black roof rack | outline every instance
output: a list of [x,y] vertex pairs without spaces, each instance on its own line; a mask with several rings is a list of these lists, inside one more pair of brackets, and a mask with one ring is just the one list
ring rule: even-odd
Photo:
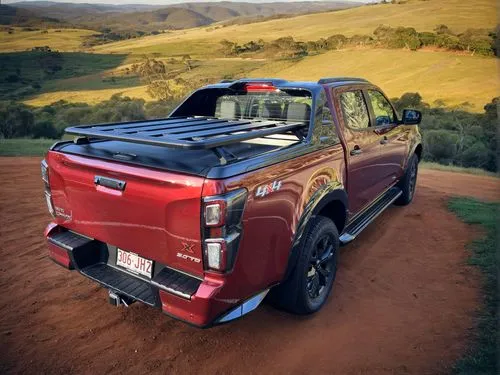
[[86,138],[97,138],[176,148],[191,149],[212,149],[222,146],[243,141],[286,132],[306,126],[304,122],[289,123],[273,120],[254,120],[240,119],[236,120],[207,117],[179,117],[156,120],[92,125],[82,125],[65,128],[66,133]]
[[369,83],[369,81],[363,78],[355,77],[332,77],[328,78],[322,78],[317,82],[320,84],[325,84],[341,82],[348,82],[346,81],[353,82],[360,82]]

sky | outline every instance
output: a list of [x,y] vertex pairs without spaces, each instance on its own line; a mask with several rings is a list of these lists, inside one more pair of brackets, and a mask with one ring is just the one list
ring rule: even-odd
[[[161,5],[165,5],[178,3],[193,2],[218,2],[222,0],[206,0],[198,1],[194,0],[190,1],[170,0],[126,0],[122,1],[116,0],[50,0],[54,2],[69,3],[86,3],[109,4],[138,4]],[[316,1],[314,0],[235,0],[238,1],[257,3],[278,2],[306,1]],[[2,0],[1,3],[4,4],[19,2],[19,0]],[[342,1],[349,1],[368,2],[368,0],[339,0]],[[336,1],[334,0],[325,0],[328,1]]]

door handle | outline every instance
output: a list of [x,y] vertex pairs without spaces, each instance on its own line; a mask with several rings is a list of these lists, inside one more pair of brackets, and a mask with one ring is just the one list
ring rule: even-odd
[[362,151],[358,145],[357,145],[350,151],[350,155],[354,156],[357,155],[362,154],[363,151]]
[[387,137],[388,136],[384,136],[380,141],[380,144],[387,144],[389,141]]

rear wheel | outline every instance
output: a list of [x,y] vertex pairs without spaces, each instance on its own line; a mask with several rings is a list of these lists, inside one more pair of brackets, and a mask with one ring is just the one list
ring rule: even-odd
[[326,301],[331,291],[336,274],[337,258],[339,244],[337,228],[331,220],[325,217],[317,216],[312,222],[299,247],[299,257],[294,272],[287,281],[274,288],[271,296],[277,306],[297,314],[309,314],[318,311]]
[[400,182],[399,185],[402,191],[401,195],[395,202],[396,205],[407,205],[411,202],[413,198],[415,193],[417,180],[418,170],[418,157],[414,154],[410,159],[404,176]]

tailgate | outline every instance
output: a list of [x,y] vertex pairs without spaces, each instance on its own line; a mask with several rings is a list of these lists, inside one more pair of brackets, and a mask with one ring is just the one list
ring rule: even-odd
[[56,223],[71,230],[171,267],[199,276],[203,275],[200,223],[202,186],[204,179],[200,177],[155,170],[60,153],[51,151],[47,156],[53,204],[56,212]]

